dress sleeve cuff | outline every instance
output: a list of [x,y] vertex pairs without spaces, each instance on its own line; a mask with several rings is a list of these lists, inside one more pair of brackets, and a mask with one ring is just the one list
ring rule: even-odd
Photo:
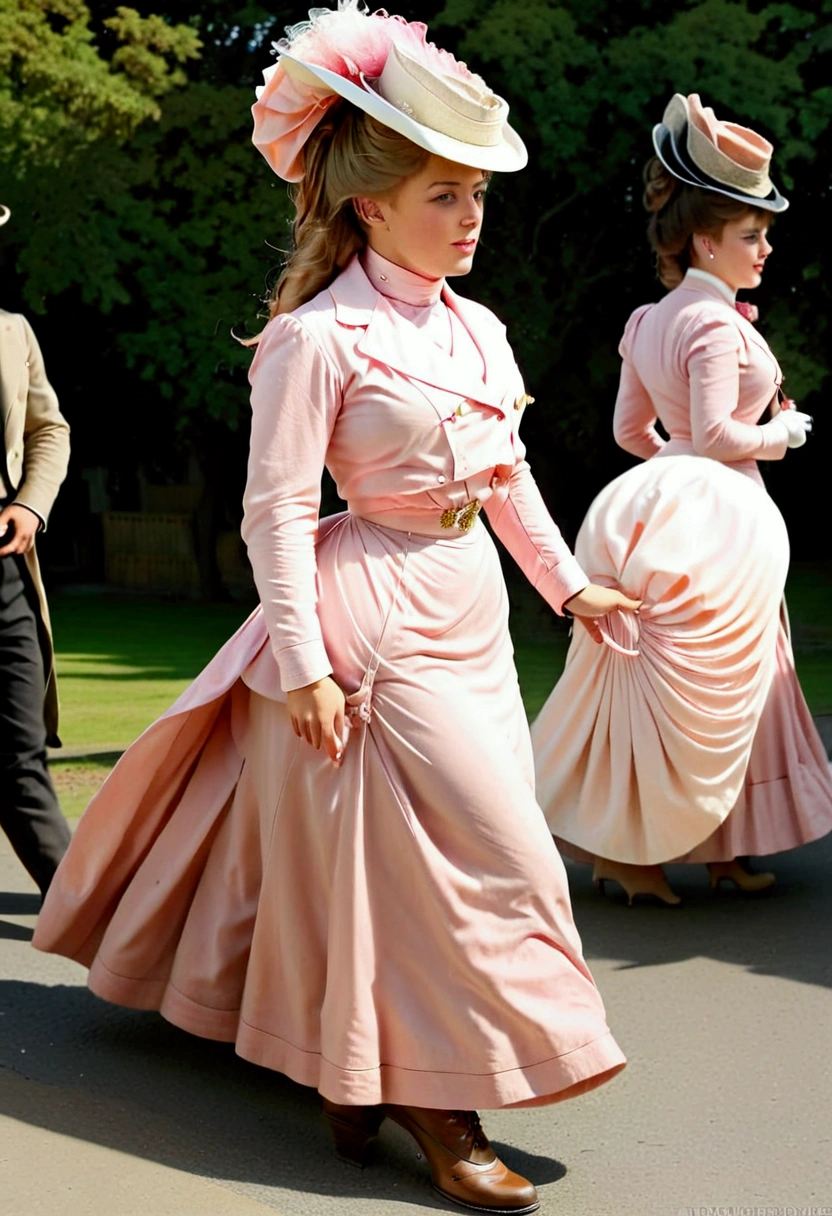
[[307,686],[332,674],[332,665],[328,658],[323,642],[317,638],[279,651],[276,656],[280,672],[282,691],[287,692]]
[[564,615],[564,603],[589,585],[590,580],[576,559],[570,555],[546,572],[535,587],[559,615]]

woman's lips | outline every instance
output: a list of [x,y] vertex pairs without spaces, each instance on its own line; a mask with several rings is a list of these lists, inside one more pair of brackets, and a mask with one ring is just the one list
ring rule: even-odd
[[477,243],[477,239],[468,239],[460,241],[454,243],[454,247],[466,253],[471,252],[475,249]]

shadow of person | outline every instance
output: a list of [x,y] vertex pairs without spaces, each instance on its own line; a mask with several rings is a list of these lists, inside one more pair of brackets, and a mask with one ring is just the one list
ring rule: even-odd
[[[386,1120],[370,1154],[371,1167],[361,1171],[336,1159],[315,1091],[241,1060],[231,1046],[190,1036],[152,1013],[139,1012],[103,1003],[82,986],[51,986],[19,981],[0,981],[0,1006],[4,1011],[4,1033],[0,1047],[0,1070],[6,1070],[0,1105],[2,1113],[26,1123],[236,1187],[267,1188],[284,1203],[297,1193],[341,1198],[345,1212],[365,1212],[364,1204],[395,1201],[424,1209],[447,1210],[447,1205],[432,1189],[425,1163],[417,1159],[416,1144],[398,1127]],[[562,1165],[502,1144],[498,1151],[513,1168],[528,1167],[537,1183],[563,1176]],[[319,1210],[311,1198],[309,1212]]]
[[5,915],[37,915],[41,905],[41,896],[38,892],[29,893],[0,891],[0,916]]
[[13,922],[0,919],[0,939],[27,941],[31,941],[33,934],[33,930],[25,926],[19,925]]
[[491,1140],[494,1150],[508,1168],[525,1177],[533,1180],[537,1187],[562,1180],[567,1175],[567,1167],[557,1159],[529,1152],[519,1147]]
[[774,871],[778,884],[768,892],[750,896],[727,886],[711,891],[705,866],[668,866],[664,868],[673,889],[684,898],[683,906],[671,908],[657,903],[637,903],[631,908],[618,885],[608,884],[610,895],[602,896],[591,884],[591,867],[567,861],[573,908],[587,958],[614,959],[618,967],[658,966],[703,957],[741,967],[754,974],[777,977],[832,988],[832,959],[828,947],[828,926],[832,918],[832,834],[807,846],[757,861],[754,868]]

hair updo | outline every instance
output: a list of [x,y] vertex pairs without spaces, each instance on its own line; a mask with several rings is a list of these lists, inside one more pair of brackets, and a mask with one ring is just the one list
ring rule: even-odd
[[655,155],[648,161],[643,174],[644,185],[643,204],[651,215],[648,225],[648,239],[656,258],[658,276],[664,287],[673,288],[680,283],[691,263],[692,238],[695,233],[712,236],[719,241],[726,224],[751,214],[768,224],[772,218],[771,211],[682,182],[671,174]]

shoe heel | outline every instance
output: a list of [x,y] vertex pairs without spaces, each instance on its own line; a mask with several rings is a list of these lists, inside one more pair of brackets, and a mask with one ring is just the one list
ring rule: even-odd
[[332,1136],[336,1154],[340,1159],[360,1168],[365,1168],[367,1149],[372,1140],[377,1136],[384,1118],[383,1112],[356,1107],[357,1118],[352,1118],[327,1110],[323,1111]]

